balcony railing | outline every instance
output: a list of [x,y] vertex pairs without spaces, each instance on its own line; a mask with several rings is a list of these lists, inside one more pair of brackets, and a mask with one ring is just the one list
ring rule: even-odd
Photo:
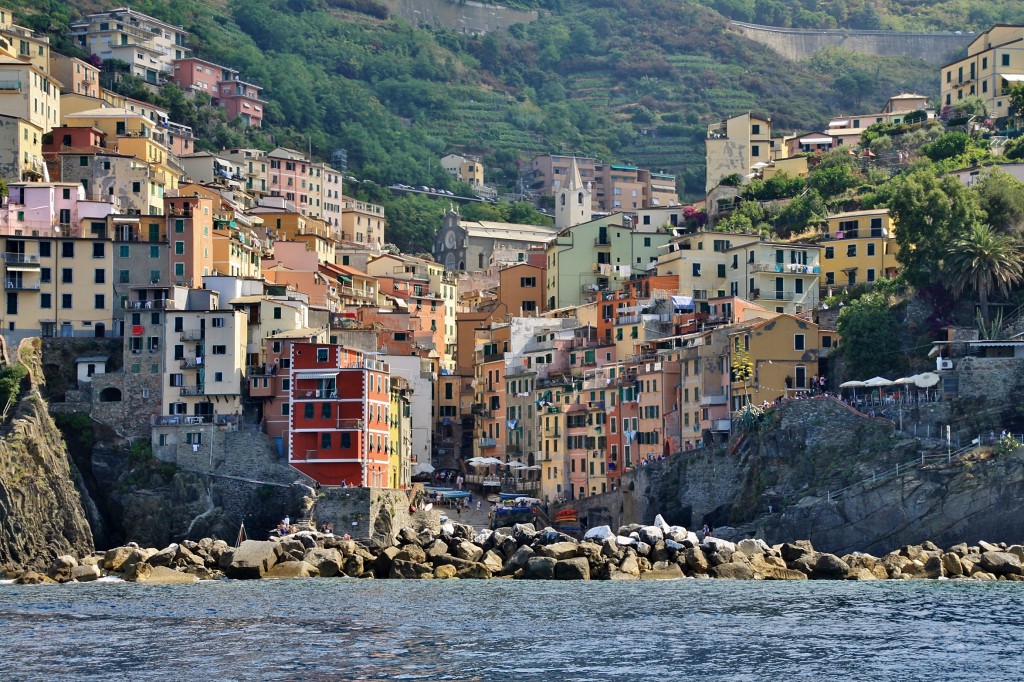
[[180,369],[198,369],[202,367],[202,363],[197,361],[194,357],[193,359],[185,359],[181,360],[180,365]]
[[204,336],[204,330],[185,330],[180,332],[180,337],[182,341],[191,342],[198,342],[203,340]]
[[2,254],[3,260],[10,264],[39,264],[39,256],[34,254],[29,254],[6,252]]
[[338,396],[337,391],[333,391],[314,389],[296,389],[294,393],[295,400],[328,399],[336,399]]
[[478,439],[478,444],[480,448],[492,448],[496,447],[497,443],[495,438],[482,437]]
[[594,246],[600,247],[611,246],[611,240],[607,237],[597,237],[594,241]]
[[362,430],[364,427],[364,422],[360,419],[338,419],[336,428],[343,430]]
[[766,272],[782,274],[820,274],[820,266],[807,265],[803,264],[787,264],[764,262],[751,263],[751,272]]
[[157,309],[174,308],[174,301],[170,299],[154,299],[156,300],[136,301],[125,301],[123,305],[124,309]]
[[13,279],[11,280],[5,280],[4,284],[7,290],[19,290],[38,291],[40,288],[40,282],[27,282],[17,279]]
[[180,387],[180,396],[201,396],[205,395],[205,386],[190,386],[186,387]]
[[180,426],[202,424],[215,424],[219,425],[234,424],[238,423],[239,419],[238,415],[175,415],[171,416],[161,415],[153,418],[151,423],[156,426]]

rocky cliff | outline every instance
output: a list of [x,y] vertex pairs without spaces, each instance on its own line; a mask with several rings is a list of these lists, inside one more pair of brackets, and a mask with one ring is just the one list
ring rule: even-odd
[[47,406],[40,396],[38,382],[42,376],[37,343],[26,342],[18,349],[16,361],[27,367],[28,373],[18,388],[19,393],[0,429],[0,573],[10,570],[45,567],[58,555],[69,554],[80,555],[93,551],[93,538],[75,482],[77,474],[71,464],[63,438],[48,413]]
[[[900,546],[928,541],[952,544],[993,537],[1008,542],[1024,542],[1024,520],[1017,512],[1017,501],[1024,496],[1024,450],[996,457],[984,448],[947,463],[945,443],[910,437],[896,429],[892,421],[864,416],[833,399],[817,399],[787,403],[770,413],[758,427],[734,439],[729,447],[682,453],[624,476],[621,490],[572,503],[591,526],[603,524],[648,523],[660,512],[670,523],[699,528],[704,524],[734,527],[734,538],[756,536],[772,543],[811,539],[815,547],[830,552],[864,551],[882,554]],[[922,453],[931,456],[923,467],[903,465],[918,461]],[[838,496],[832,492],[858,484]],[[897,465],[903,467],[898,476],[893,473]]]

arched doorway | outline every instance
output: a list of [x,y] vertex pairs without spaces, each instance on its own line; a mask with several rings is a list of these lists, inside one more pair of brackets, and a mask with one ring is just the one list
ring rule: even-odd
[[122,401],[122,394],[121,390],[115,387],[107,387],[102,390],[99,395],[99,402],[118,402]]

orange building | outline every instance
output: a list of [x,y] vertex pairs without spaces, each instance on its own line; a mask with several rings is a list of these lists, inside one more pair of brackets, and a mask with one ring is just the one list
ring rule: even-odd
[[213,200],[208,197],[176,197],[164,199],[164,207],[170,244],[169,258],[172,281],[179,285],[197,287],[202,286],[202,277],[213,274],[214,268],[213,239]]

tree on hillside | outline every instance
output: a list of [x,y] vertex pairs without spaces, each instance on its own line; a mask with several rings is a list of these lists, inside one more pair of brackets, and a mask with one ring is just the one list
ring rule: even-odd
[[990,323],[988,300],[990,293],[997,291],[1004,295],[1008,294],[1011,287],[1024,277],[1024,261],[1021,256],[1021,245],[1016,239],[1008,235],[996,233],[989,225],[977,223],[964,235],[954,240],[949,249],[942,268],[949,275],[952,292],[958,296],[968,289],[977,294],[984,323],[987,328]]
[[1009,109],[1012,114],[1019,118],[1024,117],[1024,83],[1018,82],[1010,84],[1009,91]]
[[900,355],[893,353],[893,342],[894,330],[898,328],[898,321],[889,306],[885,296],[876,292],[871,292],[844,306],[837,320],[837,329],[842,339],[840,353],[844,370],[843,375],[848,378],[864,378],[881,375],[898,369],[901,361]]
[[979,182],[973,185],[973,189],[979,194],[981,208],[987,213],[989,225],[998,233],[1007,234],[1020,238],[1024,235],[1024,183],[1008,173],[997,168],[986,173]]
[[903,267],[903,274],[908,283],[919,288],[940,281],[939,266],[947,255],[954,240],[968,233],[972,226],[982,221],[983,217],[977,194],[968,189],[955,177],[946,176],[939,178],[927,167],[899,177],[887,190],[882,205],[888,206],[897,226],[895,238],[899,246],[898,260]]
[[944,135],[940,137],[932,143],[924,146],[921,150],[933,161],[938,161],[962,155],[972,146],[972,140],[966,133],[955,131]]

